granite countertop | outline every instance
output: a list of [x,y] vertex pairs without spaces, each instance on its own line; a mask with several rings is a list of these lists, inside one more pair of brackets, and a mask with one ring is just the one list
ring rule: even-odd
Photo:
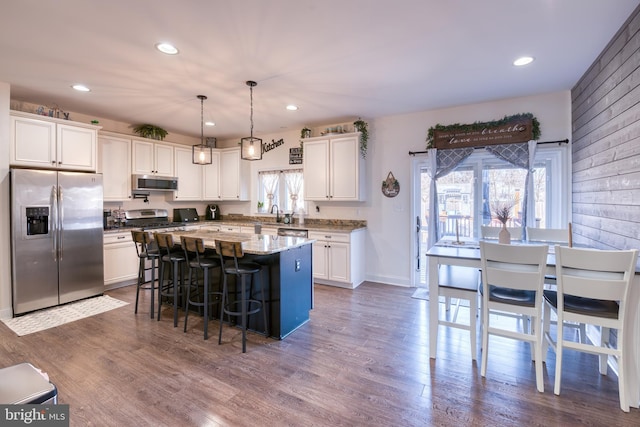
[[221,232],[202,230],[194,230],[192,231],[175,231],[171,232],[175,241],[180,242],[180,236],[196,237],[202,238],[206,248],[215,249],[215,240],[220,240],[236,242],[241,242],[244,252],[248,254],[261,255],[269,255],[313,243],[316,240],[298,237],[257,235],[255,234]]
[[257,220],[246,218],[229,220],[225,219],[214,221],[199,221],[198,225],[219,225],[238,226],[253,227],[258,223],[264,228],[279,228],[298,229],[312,231],[320,231],[324,232],[329,231],[349,233],[361,229],[366,229],[366,222],[362,221],[327,220],[320,222],[314,222],[308,221],[301,225],[300,223],[289,224]]

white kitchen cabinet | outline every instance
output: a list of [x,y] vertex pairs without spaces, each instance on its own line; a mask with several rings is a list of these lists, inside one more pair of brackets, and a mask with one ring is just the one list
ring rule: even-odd
[[191,148],[186,149],[175,147],[174,152],[175,168],[173,176],[178,177],[178,190],[173,192],[173,200],[180,201],[200,201],[203,197],[203,166],[192,163],[192,152]]
[[248,192],[250,175],[250,167],[247,161],[241,159],[239,148],[221,149],[213,151],[212,164],[204,166],[204,201],[232,200],[239,200],[244,201],[249,200],[249,196]]
[[240,233],[242,232],[242,228],[241,226],[237,226],[221,224],[220,227],[220,232]]
[[174,170],[174,148],[172,145],[134,139],[132,145],[132,174],[155,175],[169,177],[173,176]]
[[212,164],[202,166],[203,172],[203,197],[205,201],[214,201],[221,200],[220,189],[220,154],[218,150],[213,150],[212,155]]
[[10,115],[11,136],[10,153],[10,165],[66,170],[96,171],[97,163],[97,131],[100,127],[82,123],[70,122],[65,120],[50,118],[22,112],[12,111]]
[[113,285],[117,283],[135,281],[138,273],[138,258],[135,246],[130,231],[125,232],[105,233],[103,241],[104,243],[104,280],[105,286]]
[[259,234],[273,236],[277,236],[278,232],[277,228],[269,227],[261,227],[261,233]]
[[98,140],[98,151],[99,155],[98,172],[103,173],[103,183],[104,201],[121,201],[131,199],[131,140],[124,138],[114,136],[104,133],[100,133]]
[[316,283],[324,284],[348,288],[355,288],[364,281],[364,229],[348,233],[342,232],[327,232],[309,231],[309,239],[317,240],[313,245],[313,276]]
[[304,194],[306,200],[323,201],[359,201],[364,200],[364,161],[360,155],[359,144],[359,133],[352,133],[338,136],[313,138],[305,139],[303,149],[304,183],[305,187]]

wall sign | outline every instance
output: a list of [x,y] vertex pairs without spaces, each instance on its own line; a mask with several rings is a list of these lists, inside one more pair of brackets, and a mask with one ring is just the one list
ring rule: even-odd
[[476,122],[472,124],[456,124],[444,126],[439,124],[429,129],[427,141],[427,148],[447,149],[473,147],[483,147],[489,145],[494,145],[525,142],[538,139],[540,135],[540,125],[537,119],[530,113],[524,113],[505,117],[500,120],[488,122]]
[[294,147],[296,148],[290,148],[289,151],[289,164],[302,164],[303,162],[303,153],[302,148],[298,147]]
[[382,193],[387,197],[391,198],[397,196],[399,193],[400,187],[398,182],[393,175],[391,171],[390,171],[386,179],[382,183]]
[[262,142],[262,150],[263,154],[271,150],[284,144],[284,140],[282,138],[278,140],[277,141],[273,139],[272,139],[271,143]]

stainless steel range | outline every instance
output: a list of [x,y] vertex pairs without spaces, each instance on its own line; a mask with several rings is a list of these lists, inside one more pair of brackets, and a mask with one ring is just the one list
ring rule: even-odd
[[127,210],[125,213],[125,228],[138,228],[145,230],[167,229],[169,228],[174,229],[184,227],[185,222],[173,222],[169,220],[168,210],[164,209],[144,209],[140,210]]

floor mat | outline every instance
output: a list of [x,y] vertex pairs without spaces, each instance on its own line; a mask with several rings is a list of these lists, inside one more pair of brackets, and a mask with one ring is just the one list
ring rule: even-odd
[[22,336],[51,328],[118,308],[130,304],[125,302],[105,295],[87,299],[52,308],[41,310],[18,317],[2,320],[4,324],[14,331],[18,336]]
[[412,294],[412,298],[427,300],[429,300],[429,292],[428,288],[417,288],[413,295]]

